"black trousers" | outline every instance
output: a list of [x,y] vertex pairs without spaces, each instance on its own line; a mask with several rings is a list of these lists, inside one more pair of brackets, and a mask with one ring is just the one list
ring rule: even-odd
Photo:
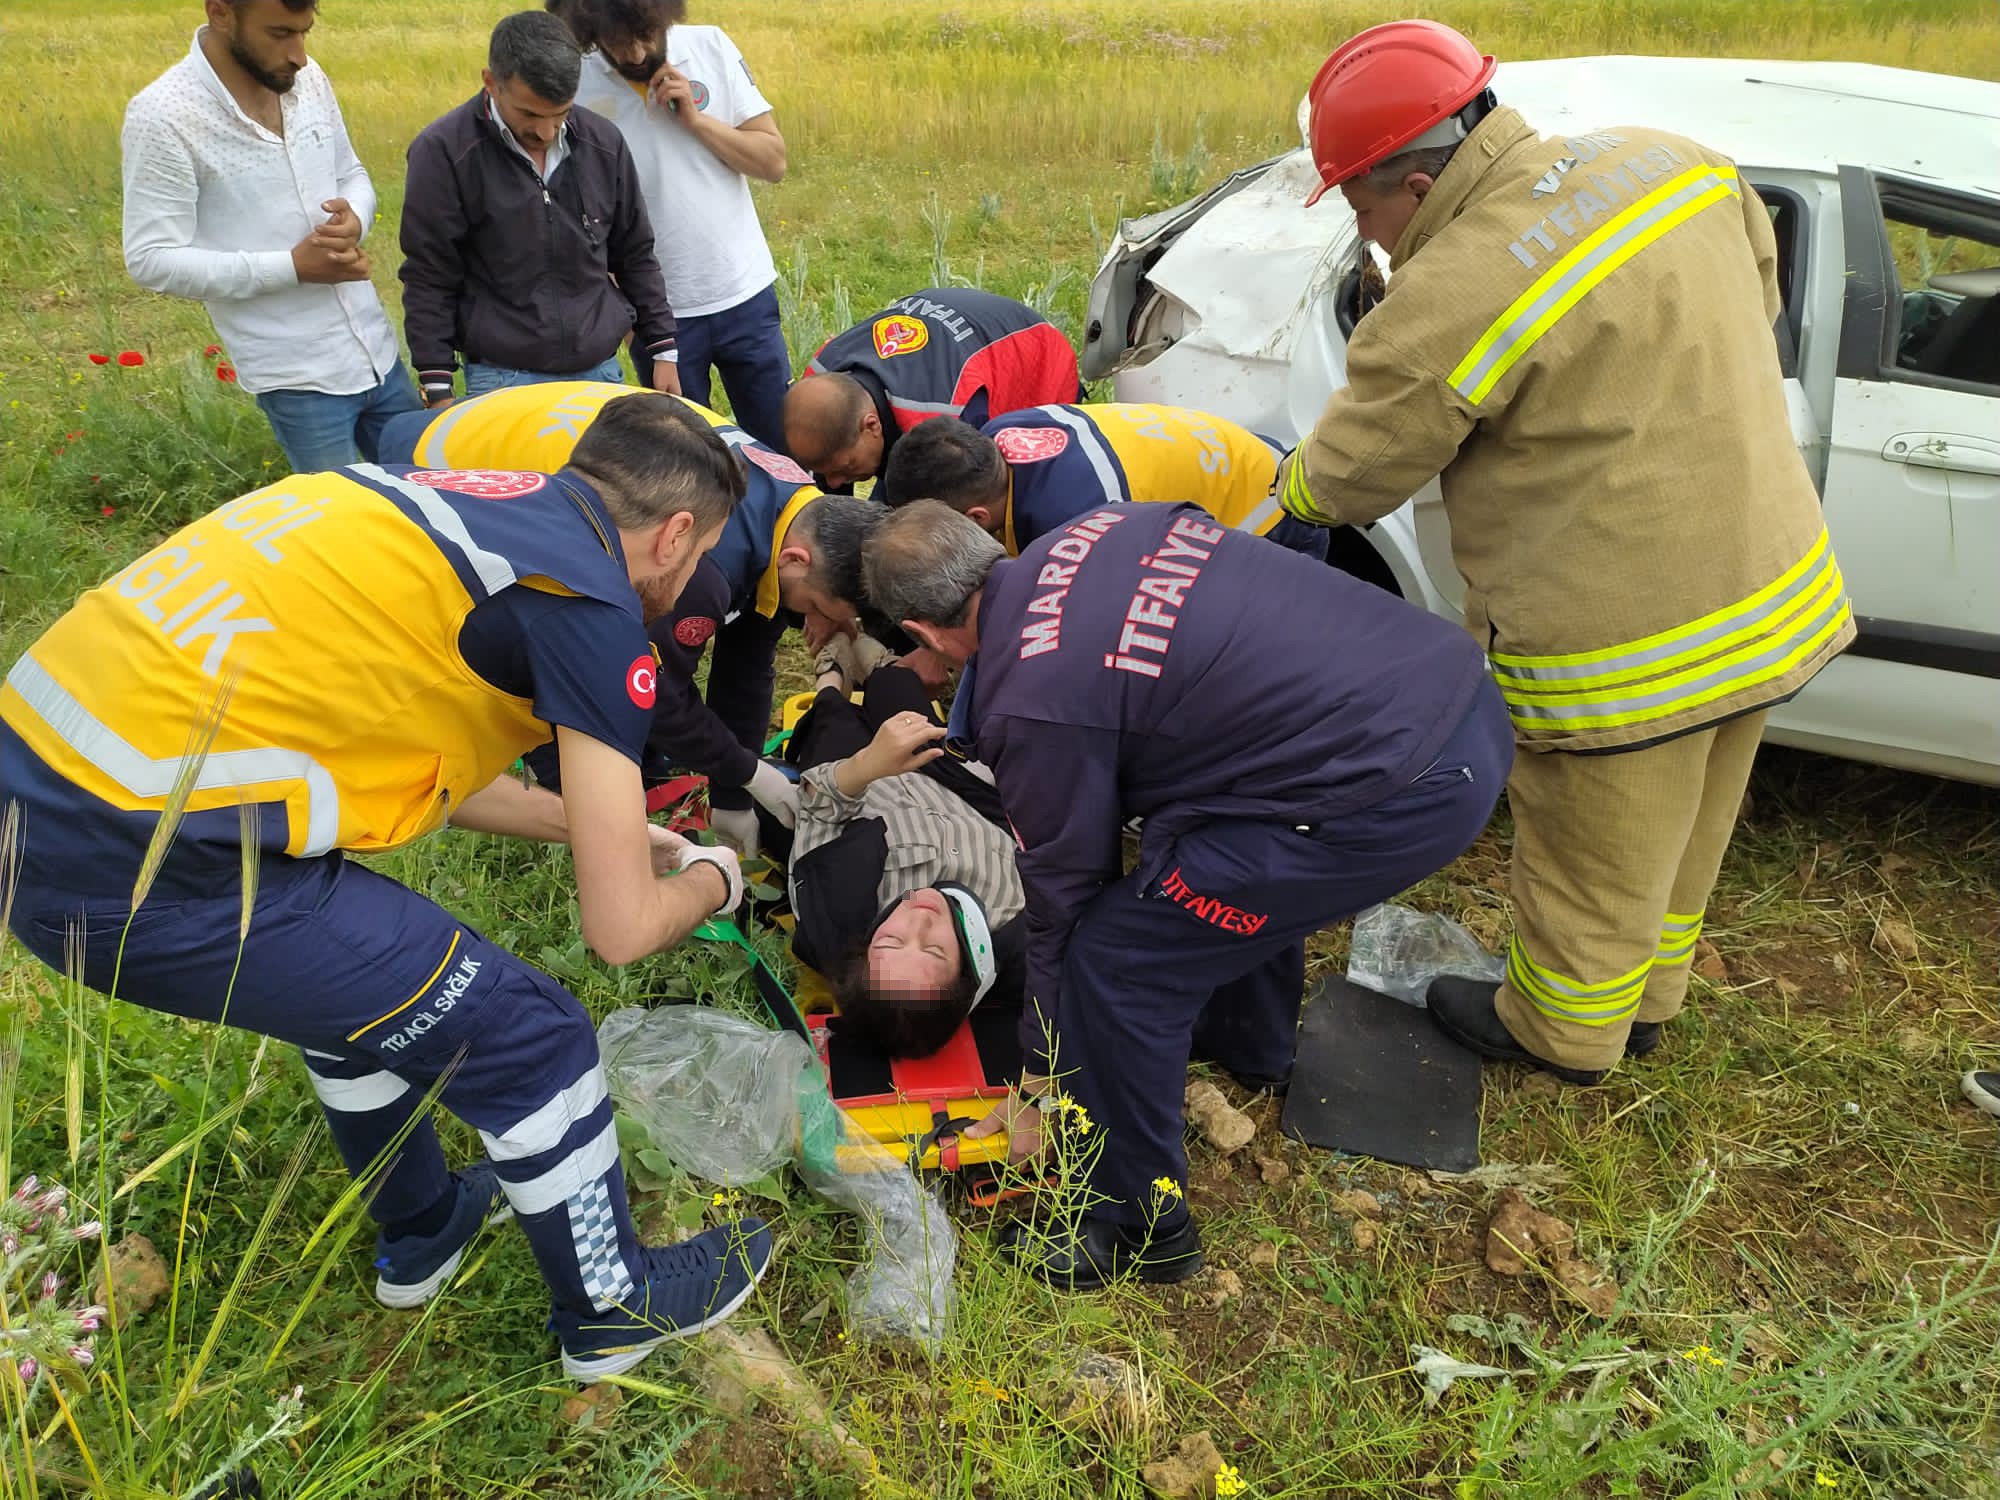
[[[785,631],[795,618],[782,611],[770,619],[747,607],[717,631],[710,647],[709,673],[704,698],[708,707],[743,747],[760,756],[771,733],[772,702],[775,688],[775,651]],[[715,808],[740,810],[753,805],[748,788],[711,785],[710,801]],[[656,738],[649,742],[648,751],[669,761],[674,760],[674,746]],[[655,629],[671,627],[656,623]]]

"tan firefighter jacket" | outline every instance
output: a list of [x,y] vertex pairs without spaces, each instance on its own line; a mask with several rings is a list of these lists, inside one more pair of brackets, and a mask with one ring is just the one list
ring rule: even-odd
[[1362,524],[1391,512],[1433,475],[1440,475],[1469,629],[1486,647],[1522,743],[1578,751],[1652,743],[1791,696],[1853,638],[1852,616],[1812,483],[1792,439],[1771,324],[1779,312],[1775,242],[1765,207],[1727,159],[1681,137],[1628,127],[1567,140],[1541,139],[1512,108],[1491,113],[1456,152],[1393,250],[1388,294],[1358,325],[1348,348],[1348,379],[1278,477],[1277,494],[1289,513],[1317,524]]

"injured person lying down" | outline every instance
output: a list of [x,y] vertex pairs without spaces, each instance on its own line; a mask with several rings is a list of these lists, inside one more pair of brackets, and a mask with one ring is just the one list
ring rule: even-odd
[[942,749],[945,730],[915,672],[889,661],[878,642],[842,636],[823,650],[815,664],[817,696],[793,732],[786,757],[802,769],[799,808],[789,868],[790,901],[797,923],[793,946],[797,958],[826,975],[839,1006],[838,1028],[898,1058],[927,1056],[945,1045],[976,1006],[1004,1004],[1018,1010],[1023,982],[1022,888],[1015,864],[1015,846],[991,783]]

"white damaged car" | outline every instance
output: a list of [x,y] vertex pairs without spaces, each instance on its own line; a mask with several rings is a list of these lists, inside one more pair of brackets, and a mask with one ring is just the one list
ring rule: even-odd
[[[1857,616],[1858,642],[1770,719],[1770,740],[1906,769],[2000,785],[2000,84],[1865,65],[1604,57],[1503,64],[1492,88],[1547,135],[1577,135],[1627,122],[1669,128],[1730,155],[1773,212],[1785,312],[1775,327],[1796,443],[1818,487]],[[1338,193],[1304,207],[1317,176],[1304,148],[1239,172],[1190,203],[1122,224],[1092,286],[1083,359],[1086,378],[1115,375],[1116,399],[1207,409],[1288,443],[1308,431],[1345,375],[1345,339],[1379,290],[1387,258],[1361,241]],[[1380,523],[1334,532],[1332,562],[1441,614],[1457,616],[1465,588],[1451,560],[1447,519],[1435,480]]]

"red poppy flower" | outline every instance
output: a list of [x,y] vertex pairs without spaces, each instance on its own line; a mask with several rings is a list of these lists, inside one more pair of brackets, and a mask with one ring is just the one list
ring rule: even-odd
[[97,484],[101,482],[101,475],[92,475],[91,480],[92,484]]
[[88,358],[93,364],[100,365],[108,365],[111,361],[111,356],[104,354],[95,352],[88,354]]
[[107,504],[101,507],[101,515],[108,517],[115,514],[115,507],[111,505]]
[[74,441],[84,436],[83,430],[76,430],[65,433],[66,440]]
[[235,383],[237,379],[237,373],[231,365],[221,364],[216,367],[216,375],[219,380],[228,383]]
[[117,363],[123,367],[135,367],[142,366],[145,362],[144,355],[136,351],[127,350],[120,353],[117,357]]
[[203,351],[204,357],[213,358],[222,352],[221,347],[217,344],[208,344]]

